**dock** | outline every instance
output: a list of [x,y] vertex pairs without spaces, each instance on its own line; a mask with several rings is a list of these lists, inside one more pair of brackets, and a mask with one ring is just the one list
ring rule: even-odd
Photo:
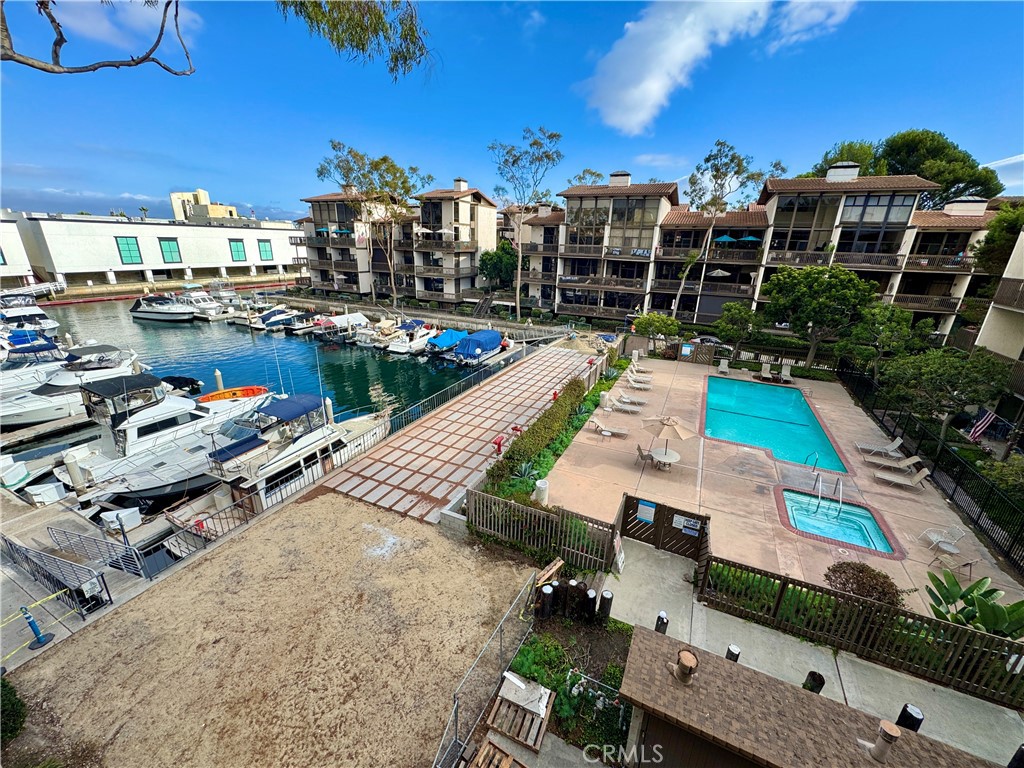
[[75,431],[93,423],[85,413],[69,416],[61,419],[30,426],[0,435],[0,449],[7,452],[44,437],[52,437]]

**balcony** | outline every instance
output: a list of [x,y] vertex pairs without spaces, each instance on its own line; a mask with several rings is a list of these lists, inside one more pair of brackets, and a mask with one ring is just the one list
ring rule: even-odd
[[464,241],[434,240],[416,240],[414,246],[415,250],[436,252],[446,252],[475,251],[477,248],[477,241],[473,240]]
[[421,290],[415,290],[415,297],[420,300],[454,302],[459,301],[460,297],[455,293]]
[[394,241],[394,246],[396,250],[414,250],[415,244],[413,240],[402,239]]
[[416,265],[412,264],[402,263],[395,263],[394,268],[395,272],[399,274],[416,274]]
[[710,262],[755,263],[761,262],[761,253],[759,249],[712,248],[703,261]]
[[948,336],[946,345],[968,352],[972,351],[976,343],[977,338],[979,334],[979,330],[969,330],[963,327]]
[[329,260],[313,259],[309,259],[308,264],[309,268],[323,270],[333,270],[334,268],[333,262]]
[[698,248],[687,248],[665,247],[660,247],[656,249],[655,257],[659,259],[685,261],[691,252],[701,250]]
[[713,283],[705,282],[701,285],[699,293],[704,294],[725,295],[746,296],[752,296],[753,292],[753,286],[751,285],[728,283]]
[[960,273],[969,273],[973,271],[975,260],[971,257],[956,255],[933,256],[916,254],[912,254],[907,259],[904,269],[908,271],[938,271]]
[[767,255],[767,262],[768,266],[777,265],[801,266],[814,265],[826,265],[829,261],[829,254],[823,252],[793,251],[770,251]]
[[960,303],[960,298],[943,296],[898,294],[884,297],[885,301],[908,310],[928,311],[942,313],[956,313]]
[[549,284],[554,284],[556,280],[556,273],[553,271],[529,271],[523,270],[519,272],[521,282],[527,282]]
[[289,236],[289,244],[295,246],[305,246],[307,243],[307,238],[304,236]]
[[[652,281],[651,290],[659,292],[674,293],[679,289],[679,279],[656,279]],[[694,294],[699,293],[700,285],[699,281],[687,281],[683,289],[683,294]]]
[[993,299],[993,303],[999,306],[1012,309],[1024,310],[1024,280],[1018,279],[1002,278],[998,286]]
[[312,287],[312,278],[309,276],[300,276],[295,278],[295,285],[303,287]]
[[657,254],[661,249],[619,247],[617,246],[605,246],[604,257],[619,260],[649,262],[653,254]]
[[644,292],[646,280],[642,279],[590,276],[561,275],[558,279],[558,285],[564,287],[577,287],[588,290],[595,289],[609,289]]
[[477,269],[469,267],[453,267],[416,265],[415,270],[415,275],[425,277],[467,277],[477,274]]
[[558,254],[559,245],[555,244],[523,243],[522,250],[524,254]]
[[849,269],[899,271],[903,256],[899,254],[877,254],[842,252],[835,252],[833,256],[833,263],[841,265]]
[[300,257],[294,257],[292,263],[294,266],[301,267],[308,267],[309,260],[305,255]]
[[601,244],[571,244],[567,243],[560,248],[560,254],[568,256],[574,255],[587,256],[599,256],[603,254],[605,247]]
[[625,308],[609,307],[605,307],[593,305],[578,305],[560,302],[558,306],[558,313],[565,314],[594,317],[618,319],[623,319],[632,310]]

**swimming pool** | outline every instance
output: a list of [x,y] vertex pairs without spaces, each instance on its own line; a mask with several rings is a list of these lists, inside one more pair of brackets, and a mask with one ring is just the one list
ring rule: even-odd
[[895,550],[872,511],[866,507],[846,502],[841,504],[836,499],[822,498],[819,503],[817,496],[790,490],[782,490],[782,496],[788,519],[793,529],[836,542],[848,544],[886,554],[893,554]]
[[799,389],[717,377],[708,379],[704,427],[705,436],[768,449],[780,460],[811,465],[817,460],[817,467],[839,472],[847,472],[845,466]]

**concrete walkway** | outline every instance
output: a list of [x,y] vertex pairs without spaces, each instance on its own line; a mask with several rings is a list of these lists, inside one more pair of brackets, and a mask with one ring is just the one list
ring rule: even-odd
[[653,628],[658,612],[665,609],[669,616],[668,635],[723,656],[730,643],[741,647],[740,663],[796,685],[802,684],[809,670],[820,672],[827,680],[821,694],[884,719],[896,720],[905,702],[921,708],[925,717],[920,733],[1004,766],[1024,741],[1024,722],[1018,712],[871,663],[845,652],[834,653],[831,648],[814,644],[693,602],[692,579],[695,563],[631,539],[624,539],[625,567],[618,579],[609,579],[604,586],[614,592],[612,618]]
[[550,347],[535,353],[428,415],[379,445],[326,481],[326,485],[338,491],[407,516],[435,523],[440,520],[441,511],[459,497],[467,487],[474,487],[498,456],[493,440],[502,434],[508,443],[512,426],[525,427],[550,405],[553,393],[575,376],[585,376],[589,368],[587,361],[592,356],[568,349]]

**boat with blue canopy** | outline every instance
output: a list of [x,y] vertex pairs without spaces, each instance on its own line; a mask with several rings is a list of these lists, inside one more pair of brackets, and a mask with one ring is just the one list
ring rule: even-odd
[[444,354],[455,349],[458,343],[469,335],[467,331],[461,331],[452,329],[448,329],[428,341],[426,347],[427,352],[433,354]]

